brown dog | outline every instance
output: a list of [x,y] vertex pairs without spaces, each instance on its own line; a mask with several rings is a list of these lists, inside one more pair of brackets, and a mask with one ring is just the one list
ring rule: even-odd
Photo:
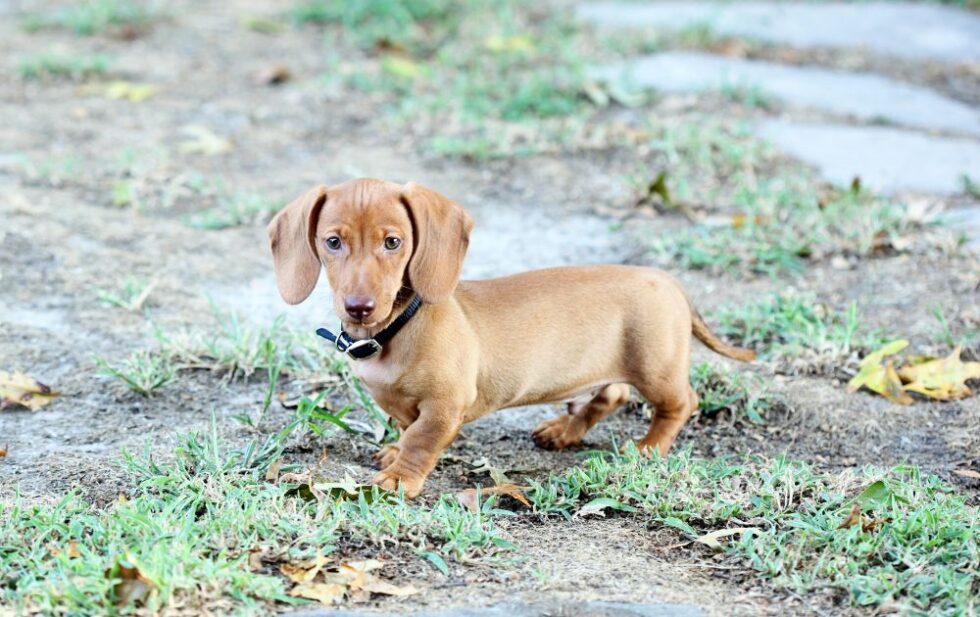
[[664,455],[699,402],[688,381],[691,333],[717,353],[741,360],[752,360],[754,353],[726,345],[710,332],[675,279],[660,270],[640,267],[602,266],[554,268],[483,281],[458,281],[473,222],[467,213],[450,199],[419,185],[357,179],[333,187],[317,186],[285,207],[268,226],[279,291],[288,304],[300,303],[312,293],[323,264],[333,293],[333,301],[345,331],[354,339],[372,338],[399,316],[416,294],[423,302],[416,315],[373,357],[352,361],[352,367],[381,407],[397,421],[403,432],[397,444],[386,446],[375,457],[382,468],[372,482],[394,492],[400,484],[408,498],[417,496],[443,450],[454,440],[462,425],[497,409],[569,400],[568,413],[542,423],[532,433],[540,447],[559,449],[578,444],[593,425],[628,401],[632,384],[656,409],[648,432],[637,444],[642,448],[658,447]]

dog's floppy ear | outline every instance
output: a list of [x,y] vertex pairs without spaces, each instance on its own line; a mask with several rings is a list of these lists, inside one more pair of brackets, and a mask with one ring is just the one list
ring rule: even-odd
[[315,241],[316,224],[320,210],[327,197],[327,186],[319,185],[309,190],[289,204],[274,217],[267,227],[273,256],[278,288],[283,299],[290,304],[297,304],[303,301],[312,293],[320,273],[320,262],[316,252]]
[[463,262],[469,243],[469,236],[473,226],[473,221],[463,208],[448,198],[432,190],[414,183],[409,183],[404,186],[401,198],[412,220],[414,229],[414,253],[408,268],[409,281],[418,295],[426,302],[437,303],[446,300],[453,292],[458,282]]

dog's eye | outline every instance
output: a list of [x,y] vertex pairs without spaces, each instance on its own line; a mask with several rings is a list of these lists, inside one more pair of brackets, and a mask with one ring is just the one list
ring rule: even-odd
[[388,250],[394,250],[400,247],[401,243],[400,239],[396,237],[387,237],[384,242],[384,247]]
[[326,239],[325,243],[328,249],[333,250],[339,250],[341,247],[341,239],[337,236],[331,236]]

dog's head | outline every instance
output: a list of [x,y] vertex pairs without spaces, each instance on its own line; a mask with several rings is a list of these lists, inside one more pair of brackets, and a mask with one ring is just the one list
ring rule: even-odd
[[413,290],[427,303],[446,301],[457,285],[473,222],[467,213],[456,203],[434,191],[412,183],[401,185],[370,179],[356,179],[333,187],[317,186],[290,203],[274,217],[268,227],[279,291],[286,302],[297,305],[311,295],[323,264],[332,290],[335,311],[347,322],[369,328],[389,319],[401,290]]

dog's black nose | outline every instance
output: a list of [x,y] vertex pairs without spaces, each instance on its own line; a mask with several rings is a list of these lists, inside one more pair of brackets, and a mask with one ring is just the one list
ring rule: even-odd
[[355,319],[362,321],[373,313],[376,307],[375,301],[370,298],[358,296],[345,297],[345,309],[348,314]]

